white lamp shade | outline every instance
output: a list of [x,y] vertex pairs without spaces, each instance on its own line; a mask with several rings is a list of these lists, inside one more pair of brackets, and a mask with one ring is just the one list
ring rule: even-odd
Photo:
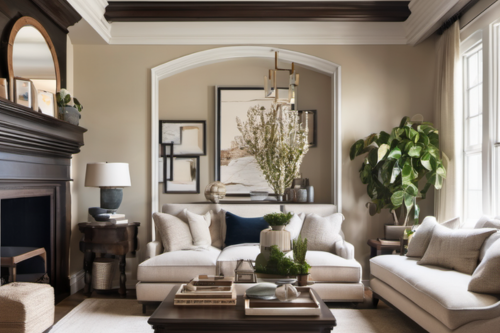
[[108,163],[101,162],[97,163],[88,163],[86,168],[85,187],[126,187],[131,186],[131,183],[128,163]]

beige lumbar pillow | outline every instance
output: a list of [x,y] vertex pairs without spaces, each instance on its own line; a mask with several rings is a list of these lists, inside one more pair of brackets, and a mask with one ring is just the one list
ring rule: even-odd
[[209,211],[204,215],[200,215],[190,212],[186,208],[184,212],[187,218],[193,241],[193,245],[199,247],[208,248],[212,242],[209,227],[211,223],[211,215]]
[[221,238],[221,220],[219,216],[221,214],[211,210],[210,209],[211,218],[210,233],[212,242],[211,246],[221,249],[223,244]]
[[427,249],[424,255],[418,264],[423,265],[433,265],[454,270],[468,274],[472,274],[477,265],[480,249],[486,239],[497,230],[493,229],[466,229],[452,230],[440,225],[434,227],[431,240]]
[[193,245],[193,241],[189,225],[178,217],[164,213],[154,213],[153,218],[156,226],[160,234],[162,244],[164,248],[164,252],[169,252],[194,248]]
[[483,259],[474,272],[468,287],[468,291],[481,293],[494,294],[500,294],[500,240],[496,240],[487,251]]
[[316,214],[307,214],[304,221],[300,235],[303,238],[308,238],[308,250],[334,252],[334,243],[343,239],[340,235],[341,227],[344,217],[341,213],[336,213],[326,217],[322,217]]

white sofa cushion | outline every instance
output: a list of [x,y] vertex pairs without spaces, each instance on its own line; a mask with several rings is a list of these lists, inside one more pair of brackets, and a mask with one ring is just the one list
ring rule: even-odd
[[500,229],[500,221],[499,217],[493,217],[486,215],[482,215],[474,227],[475,229],[482,228],[493,228]]
[[434,228],[438,225],[436,218],[432,216],[426,216],[412,237],[410,242],[408,246],[407,256],[412,257],[422,257],[424,254],[430,242]]
[[486,252],[484,259],[479,265],[474,272],[468,287],[468,290],[473,292],[493,294],[500,294],[500,240],[497,240]]
[[285,226],[285,230],[286,230],[290,232],[290,236],[292,241],[297,239],[300,234],[304,221],[305,217],[305,213],[294,213],[288,225]]
[[162,254],[154,257],[143,262],[138,266],[138,280],[145,282],[187,282],[196,276],[205,274],[212,275],[216,275],[216,262],[221,250],[214,247],[209,247],[208,249],[188,250],[168,252]]
[[471,276],[467,274],[434,266],[423,266],[417,265],[418,258],[410,258],[405,256],[389,255],[376,256],[370,260],[370,269],[371,275],[382,281],[406,297],[440,321],[451,330],[455,329],[471,321],[486,319],[500,316],[500,300],[497,296],[474,293],[467,290]]
[[249,260],[255,260],[258,254],[260,254],[260,245],[257,243],[249,243],[245,244],[240,244],[229,246],[224,248],[217,260],[218,270],[217,268],[217,272],[227,277],[231,277],[234,276],[234,270],[236,269],[237,261],[242,259]]
[[498,232],[494,233],[487,238],[484,242],[480,250],[479,259],[480,263],[482,261],[485,255],[487,250],[498,240],[500,239],[500,231],[496,231]]
[[354,260],[348,260],[328,252],[320,251],[312,251],[308,250],[306,256],[306,262],[311,266],[310,273],[310,280],[317,282],[348,283],[358,283],[361,279],[361,265]]
[[333,253],[335,250],[335,242],[344,240],[340,234],[341,227],[344,217],[341,213],[336,213],[329,216],[323,217],[316,214],[307,214],[300,234],[302,238],[308,238],[308,250],[317,251],[324,251]]

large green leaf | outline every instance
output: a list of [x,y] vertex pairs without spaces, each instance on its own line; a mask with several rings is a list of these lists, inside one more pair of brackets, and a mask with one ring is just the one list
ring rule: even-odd
[[403,167],[402,172],[402,183],[405,184],[409,184],[414,178],[413,168],[409,162],[407,161]]
[[391,139],[391,135],[388,133],[384,131],[381,131],[379,134],[378,138],[376,141],[379,146],[385,143],[386,144],[390,144],[392,140]]
[[372,169],[371,165],[367,164],[364,164],[363,170],[360,173],[360,177],[363,184],[368,184],[370,180],[372,175],[371,174]]
[[405,146],[404,149],[404,151],[405,153],[409,153],[410,149],[416,145],[411,141],[408,141]]
[[357,156],[360,154],[364,147],[364,140],[361,139],[357,141],[351,146],[350,153],[350,159],[352,160]]
[[418,221],[420,212],[420,208],[416,203],[415,201],[414,206],[414,218],[417,222]]
[[434,184],[434,185],[437,190],[440,190],[442,188],[443,182],[443,177],[442,177],[438,175],[436,175],[436,180]]
[[430,141],[427,135],[421,132],[419,132],[419,139],[418,141],[422,143],[424,146],[424,147],[428,145],[429,145]]
[[414,146],[409,150],[408,155],[415,158],[421,157],[420,156],[420,154],[422,150],[422,147],[418,146]]
[[402,205],[403,203],[405,192],[403,191],[396,191],[391,197],[391,201],[395,208],[396,208]]
[[388,151],[389,151],[390,147],[388,144],[383,144],[379,147],[377,155],[377,164],[384,158]]
[[392,170],[391,175],[390,182],[391,184],[395,182],[397,177],[401,172],[402,170],[399,165],[398,161],[396,161]]
[[377,135],[376,133],[372,133],[372,134],[365,138],[364,141],[364,147],[367,147],[371,144],[376,141],[377,137]]
[[412,183],[407,184],[403,185],[403,190],[407,193],[413,196],[417,196],[418,194],[418,188]]
[[383,164],[383,165],[380,171],[382,182],[384,186],[388,186],[390,184],[391,176],[392,171],[394,166],[397,161],[392,159],[387,159]]
[[368,185],[367,188],[367,192],[371,199],[375,199],[378,197],[378,193],[377,188],[375,183],[376,182],[372,180]]
[[404,202],[406,207],[408,211],[413,207],[414,200],[414,196],[408,193],[405,193],[404,196]]
[[437,133],[433,132],[434,133],[429,133],[428,135],[430,142],[430,144],[436,147],[439,147],[439,137]]
[[402,128],[405,126],[406,126],[410,119],[408,116],[406,116],[401,120],[400,125],[399,127]]
[[436,174],[442,177],[442,178],[446,178],[447,174],[446,170],[443,165],[442,162],[438,162],[436,172]]
[[395,148],[391,150],[388,156],[388,159],[394,159],[399,160],[401,156],[401,151],[399,147],[395,147]]
[[372,165],[372,169],[373,168],[376,166],[378,159],[378,149],[374,149],[370,151],[367,158],[368,159],[368,163]]

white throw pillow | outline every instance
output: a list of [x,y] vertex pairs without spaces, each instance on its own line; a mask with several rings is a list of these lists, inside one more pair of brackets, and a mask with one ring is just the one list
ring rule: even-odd
[[485,241],[480,249],[479,260],[481,263],[483,259],[484,258],[486,253],[491,246],[498,240],[500,239],[500,231],[497,231],[497,232],[489,236]]
[[500,294],[500,240],[496,240],[487,250],[483,260],[475,270],[469,283],[468,287],[468,291],[480,293],[495,294]]
[[288,225],[286,225],[285,230],[289,231],[290,233],[291,239],[292,241],[297,239],[300,234],[304,221],[305,217],[305,213],[293,213],[293,215]]
[[500,221],[498,218],[494,218],[486,215],[482,215],[474,227],[475,229],[482,228],[493,228],[500,229]]
[[342,236],[340,235],[341,227],[344,217],[341,213],[336,213],[326,217],[322,217],[316,214],[307,214],[304,221],[300,234],[303,239],[308,238],[308,250],[315,251],[324,251],[334,253],[334,244],[338,241],[342,241]]
[[164,213],[154,213],[153,218],[156,226],[160,234],[162,244],[164,248],[164,252],[169,252],[194,248],[191,232],[188,224],[179,217]]
[[[426,216],[412,237],[410,242],[408,246],[408,251],[406,255],[410,257],[422,257],[427,249],[431,240],[432,235],[434,228],[439,224],[434,216]],[[459,228],[460,224],[460,217],[455,218],[451,219],[444,222],[441,225],[449,229],[454,230]]]
[[211,221],[211,215],[209,211],[204,215],[200,215],[193,213],[186,209],[183,211],[186,215],[189,225],[193,241],[193,246],[208,248],[212,242],[209,228]]

